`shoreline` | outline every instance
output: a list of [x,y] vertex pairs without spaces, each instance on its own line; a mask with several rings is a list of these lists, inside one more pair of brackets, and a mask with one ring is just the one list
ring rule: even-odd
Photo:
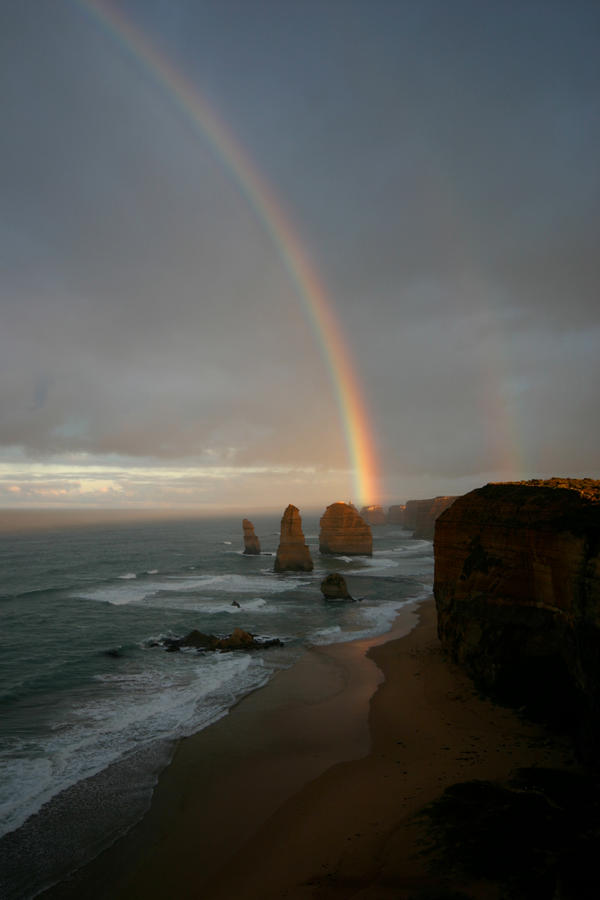
[[92,898],[147,895],[166,898],[173,889],[187,896],[185,884],[175,886],[181,859],[190,859],[208,875],[216,871],[283,802],[334,764],[367,754],[370,741],[368,723],[369,702],[383,676],[376,664],[366,655],[370,649],[414,629],[421,598],[401,606],[390,629],[382,635],[327,645],[310,646],[290,668],[278,671],[270,681],[241,698],[222,718],[198,732],[179,741],[169,764],[161,771],[148,811],[127,832],[73,873],[36,895],[51,900],[84,896]]
[[434,600],[430,598],[402,609],[391,630],[380,637],[310,649],[300,661],[239,702],[224,719],[180,743],[173,760],[160,777],[149,812],[130,832],[68,879],[40,895],[50,900],[69,898],[134,898],[201,897],[205,900],[331,900],[342,897],[381,900],[418,897],[421,890],[438,890],[440,878],[430,874],[418,853],[424,831],[413,815],[452,784],[471,779],[502,780],[518,767],[543,766],[576,770],[570,743],[479,696],[464,673],[443,659],[437,636]]

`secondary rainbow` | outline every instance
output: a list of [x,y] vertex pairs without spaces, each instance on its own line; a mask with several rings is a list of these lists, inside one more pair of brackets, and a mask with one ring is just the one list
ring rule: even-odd
[[353,367],[340,324],[334,313],[324,285],[308,256],[294,227],[269,186],[231,131],[211,107],[195,85],[170,62],[121,11],[98,0],[74,0],[84,10],[151,74],[154,80],[209,142],[221,163],[232,173],[242,192],[271,237],[302,299],[329,371],[338,407],[353,472],[355,496],[361,504],[375,503],[379,498],[378,466],[369,418],[359,382]]

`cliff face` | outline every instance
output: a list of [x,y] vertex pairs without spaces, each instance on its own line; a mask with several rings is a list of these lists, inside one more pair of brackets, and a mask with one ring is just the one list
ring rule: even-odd
[[459,498],[437,519],[434,544],[435,560],[434,586],[440,639],[451,657],[465,667],[479,686],[514,704],[524,705],[552,721],[570,719],[570,727],[577,732],[581,751],[587,756],[600,746],[600,481],[553,479],[545,482],[490,484]]
[[254,531],[254,527],[251,521],[245,518],[244,518],[242,522],[244,541],[244,554],[253,555],[259,555],[261,552],[260,542]]
[[387,523],[387,515],[381,506],[378,505],[364,506],[360,511],[361,517],[370,525],[382,525]]
[[372,534],[369,526],[353,506],[342,502],[338,502],[328,506],[320,521],[319,551],[323,554],[372,555]]
[[302,529],[301,519],[298,508],[290,504],[286,509],[281,520],[280,541],[274,565],[274,571],[278,572],[289,571],[312,571],[313,563],[308,546],[306,545]]
[[452,496],[440,496],[432,499],[420,501],[416,501],[415,520],[413,537],[420,539],[433,540],[435,528],[435,523],[438,517],[454,502],[456,498]]
[[410,500],[406,502],[403,524],[405,528],[413,531],[414,538],[433,540],[436,519],[453,503],[456,498],[448,496],[439,496],[439,497],[421,500]]
[[394,524],[404,526],[405,522],[405,518],[406,506],[398,504],[396,505],[391,505],[388,510],[387,519],[388,524]]

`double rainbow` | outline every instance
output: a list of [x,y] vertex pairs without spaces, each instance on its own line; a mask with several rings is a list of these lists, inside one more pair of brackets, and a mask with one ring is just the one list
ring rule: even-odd
[[243,194],[270,236],[302,300],[329,372],[340,416],[353,474],[353,485],[356,498],[360,504],[375,503],[379,497],[377,457],[364,398],[342,331],[323,283],[310,260],[294,227],[271,189],[229,128],[210,106],[195,85],[163,54],[145,37],[138,27],[115,8],[100,0],[76,0],[77,4],[131,55],[135,58],[210,144],[221,162],[233,176]]

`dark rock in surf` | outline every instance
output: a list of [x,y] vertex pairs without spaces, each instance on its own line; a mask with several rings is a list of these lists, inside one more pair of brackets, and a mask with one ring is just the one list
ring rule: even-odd
[[220,637],[203,633],[196,629],[192,631],[182,638],[165,638],[160,642],[151,642],[148,646],[161,646],[168,652],[177,652],[183,648],[193,648],[199,652],[212,651],[221,651],[225,652],[243,650],[255,650],[284,645],[279,639],[261,640],[240,628],[235,628],[231,634],[224,637]]
[[349,593],[347,587],[346,582],[342,575],[338,573],[330,573],[321,583],[321,590],[326,600],[348,600],[352,601],[353,599]]

